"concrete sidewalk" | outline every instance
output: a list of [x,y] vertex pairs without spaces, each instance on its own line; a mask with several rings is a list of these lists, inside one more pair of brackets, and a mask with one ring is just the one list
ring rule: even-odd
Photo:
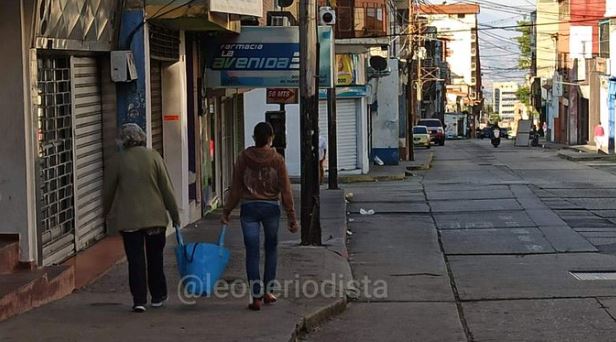
[[430,150],[415,150],[415,161],[402,161],[397,165],[370,165],[370,170],[368,174],[356,175],[339,175],[339,183],[357,183],[368,182],[391,181],[399,181],[404,179],[409,176],[414,176],[410,171],[417,170],[428,170],[431,166],[434,153]]
[[[174,235],[169,236],[165,262],[170,297],[166,307],[159,309],[149,308],[143,315],[130,312],[132,301],[128,287],[127,267],[125,263],[115,266],[109,273],[93,284],[63,299],[0,323],[0,341],[110,341],[114,340],[153,341],[161,340],[264,341],[284,341],[295,340],[302,333],[332,315],[346,308],[346,292],[343,285],[352,279],[345,243],[346,229],[346,207],[343,191],[321,191],[323,247],[299,247],[299,234],[290,234],[286,229],[286,221],[281,224],[278,257],[278,280],[285,285],[278,304],[263,307],[262,312],[252,312],[246,309],[249,297],[245,290],[244,248],[238,215],[234,215],[225,245],[231,250],[231,259],[223,278],[239,296],[230,295],[225,298],[186,298],[178,290],[179,277],[176,269],[174,251],[176,244]],[[218,215],[212,216],[183,229],[185,241],[215,241],[219,230]]]

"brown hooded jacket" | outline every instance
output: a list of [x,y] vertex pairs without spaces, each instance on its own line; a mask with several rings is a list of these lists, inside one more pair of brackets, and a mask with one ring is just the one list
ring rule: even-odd
[[234,167],[233,176],[233,181],[230,192],[224,207],[224,214],[227,215],[236,207],[241,200],[270,200],[274,201],[281,200],[282,204],[286,211],[289,223],[294,223],[296,220],[291,186],[285,162],[281,155],[277,153],[275,149],[268,147],[251,147],[241,152]]

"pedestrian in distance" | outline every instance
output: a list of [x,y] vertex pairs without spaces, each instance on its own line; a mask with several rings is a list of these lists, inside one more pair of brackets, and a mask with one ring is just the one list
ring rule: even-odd
[[539,146],[539,133],[536,125],[532,125],[531,131],[529,135],[530,136],[531,146],[535,147]]
[[179,214],[171,182],[164,161],[157,151],[146,148],[146,134],[137,124],[129,123],[121,127],[120,137],[122,144],[121,150],[106,171],[104,194],[104,213],[107,217],[113,205],[117,224],[117,230],[121,232],[128,263],[130,291],[133,297],[133,311],[142,313],[146,310],[148,287],[151,292],[151,307],[161,307],[167,298],[167,286],[164,271],[163,253],[166,241],[166,230],[168,223],[168,212],[174,226],[180,226]]
[[601,122],[600,122],[595,126],[594,131],[595,138],[594,136],[594,138],[595,144],[597,148],[597,153],[599,153],[600,152],[603,145],[605,133],[604,129],[601,124]]
[[[248,308],[257,311],[261,309],[262,303],[272,304],[278,300],[273,293],[276,280],[278,232],[281,214],[280,201],[286,212],[289,232],[296,233],[299,228],[296,220],[291,186],[285,162],[282,156],[272,148],[273,136],[273,128],[269,123],[261,122],[255,126],[253,138],[256,145],[247,149],[239,155],[234,167],[232,185],[226,202],[221,220],[222,224],[229,224],[231,213],[236,206],[241,203],[240,219],[246,252],[246,270],[252,298]],[[263,281],[260,272],[260,236],[261,226],[264,231],[264,237],[265,263]]]
[[327,153],[327,143],[324,137],[320,135],[319,138],[319,160],[320,176],[319,181],[320,179],[320,184],[322,184],[324,180],[325,173],[324,169],[324,165]]

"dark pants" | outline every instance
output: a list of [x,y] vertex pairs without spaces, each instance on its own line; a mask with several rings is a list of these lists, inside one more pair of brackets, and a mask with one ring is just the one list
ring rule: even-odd
[[[275,202],[270,203],[256,202],[252,202],[241,205],[241,223],[246,251],[246,268],[248,280],[251,287],[253,298],[261,298],[265,292],[271,292],[273,283],[276,277],[277,255],[278,233],[280,217],[280,206]],[[261,226],[263,226],[265,241],[264,245],[265,253],[265,262],[263,283],[261,280],[260,273],[260,236]],[[261,286],[265,284],[265,290]]]
[[128,262],[129,274],[129,282],[131,293],[133,297],[134,305],[145,305],[147,302],[148,286],[153,301],[159,301],[167,297],[167,287],[164,273],[163,254],[166,241],[166,237],[164,230],[160,233],[149,235],[146,230],[142,230],[134,232],[123,232],[123,236],[124,246]]

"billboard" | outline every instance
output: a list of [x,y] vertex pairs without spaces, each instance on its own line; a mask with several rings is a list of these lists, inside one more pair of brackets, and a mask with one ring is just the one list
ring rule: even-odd
[[[217,43],[209,49],[206,77],[207,86],[215,88],[299,88],[300,47],[299,42],[299,29],[296,25],[287,27],[243,27],[240,34]],[[333,71],[332,28],[328,26],[319,27],[320,57],[319,86],[325,88],[333,87]]]
[[263,17],[263,4],[262,0],[209,0],[210,6],[210,11],[251,16],[259,17]]

